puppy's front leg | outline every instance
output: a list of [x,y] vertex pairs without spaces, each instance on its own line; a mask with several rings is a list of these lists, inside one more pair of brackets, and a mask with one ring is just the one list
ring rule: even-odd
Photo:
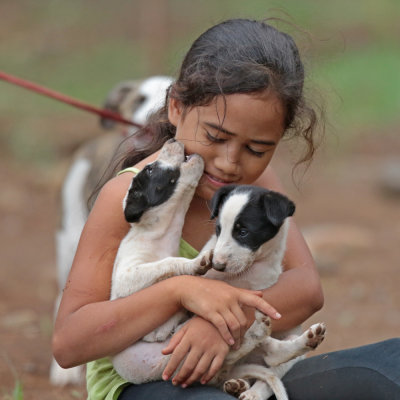
[[127,265],[126,261],[117,266],[119,272],[113,277],[111,298],[112,300],[117,298],[124,297],[168,278],[181,275],[203,275],[211,268],[213,251],[207,250],[194,259],[188,259],[181,257],[168,257],[158,261],[131,266]]

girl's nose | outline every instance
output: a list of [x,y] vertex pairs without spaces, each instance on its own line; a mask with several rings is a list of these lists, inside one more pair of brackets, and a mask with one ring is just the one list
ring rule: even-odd
[[240,166],[240,149],[233,144],[226,144],[225,146],[221,146],[215,159],[215,166],[222,171],[225,175],[232,175],[236,174]]

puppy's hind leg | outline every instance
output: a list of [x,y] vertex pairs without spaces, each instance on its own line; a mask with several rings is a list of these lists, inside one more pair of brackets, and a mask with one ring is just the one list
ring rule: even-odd
[[317,347],[323,340],[325,336],[326,328],[323,323],[313,324],[307,331],[305,331],[302,335],[298,336],[293,339],[280,340],[270,337],[266,337],[262,346],[264,353],[264,360],[267,365],[272,366],[276,366],[303,355]]
[[166,346],[166,342],[160,342],[148,343],[143,341],[139,341],[134,344],[113,357],[112,362],[115,369],[121,377],[135,384],[139,384],[163,379],[162,378],[162,373],[168,362],[170,356],[162,355],[161,351]]
[[229,352],[225,360],[225,365],[230,365],[234,364],[239,360],[248,354],[253,350],[263,341],[265,337],[271,335],[271,322],[269,317],[256,310],[255,314],[256,318],[251,326],[245,334],[243,342],[241,346],[238,350],[232,351]]
[[256,379],[255,384],[250,389],[243,392],[239,397],[240,400],[265,400],[274,394],[275,394],[277,400],[289,400],[283,384],[280,378],[276,375],[274,370],[257,364],[243,364],[236,367],[231,371],[233,376],[243,379]]

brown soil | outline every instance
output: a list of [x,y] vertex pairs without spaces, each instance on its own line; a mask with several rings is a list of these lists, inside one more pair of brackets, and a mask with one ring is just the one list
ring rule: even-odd
[[[308,322],[325,321],[328,328],[327,338],[316,353],[366,344],[398,335],[400,326],[398,281],[400,222],[400,197],[386,195],[379,185],[382,165],[389,155],[400,155],[400,142],[396,140],[386,147],[372,141],[334,160],[324,155],[324,162],[317,160],[301,186],[301,192],[290,188],[291,195],[298,204],[297,219],[300,226],[309,232],[311,227],[319,227],[318,239],[329,238],[319,246],[322,253],[321,272],[325,295],[325,307]],[[51,356],[50,342],[51,338],[53,303],[57,293],[55,264],[54,233],[57,224],[58,186],[59,178],[19,165],[3,156],[0,160],[0,174],[2,185],[0,204],[1,225],[0,230],[0,250],[2,256],[0,302],[0,337],[2,345],[0,367],[0,397],[11,398],[17,380],[22,383],[25,400],[36,399],[49,400],[54,398],[63,400],[85,398],[84,387],[53,388],[48,381],[48,373]]]

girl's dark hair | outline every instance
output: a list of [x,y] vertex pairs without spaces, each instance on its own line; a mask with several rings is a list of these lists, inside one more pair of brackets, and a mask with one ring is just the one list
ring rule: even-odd
[[260,93],[270,89],[281,100],[285,113],[285,134],[304,138],[307,145],[307,152],[300,162],[311,160],[315,150],[315,146],[313,137],[318,118],[314,109],[308,105],[303,94],[304,80],[304,68],[296,45],[291,36],[278,30],[266,22],[244,19],[231,19],[214,26],[203,33],[193,44],[184,58],[178,78],[168,91],[165,106],[154,115],[143,129],[149,130],[154,138],[152,144],[146,149],[130,152],[122,164],[122,168],[133,165],[162,146],[165,141],[175,135],[175,128],[167,119],[168,99],[173,98],[179,101],[185,109],[208,105],[216,96],[243,93]]
[[196,106],[209,105],[216,96],[243,93],[261,93],[267,90],[272,91],[281,100],[285,113],[285,135],[298,136],[304,138],[307,145],[306,155],[298,162],[311,160],[315,150],[314,137],[315,129],[318,118],[314,109],[308,105],[303,94],[304,80],[304,69],[298,49],[291,36],[278,30],[266,22],[244,19],[231,19],[216,25],[204,32],[193,44],[184,58],[178,78],[168,91],[164,107],[154,114],[143,129],[149,132],[154,139],[147,148],[139,150],[131,150],[118,165],[121,169],[132,166],[161,147],[166,140],[174,136],[176,129],[168,120],[168,99],[173,98],[179,101],[186,110]]

